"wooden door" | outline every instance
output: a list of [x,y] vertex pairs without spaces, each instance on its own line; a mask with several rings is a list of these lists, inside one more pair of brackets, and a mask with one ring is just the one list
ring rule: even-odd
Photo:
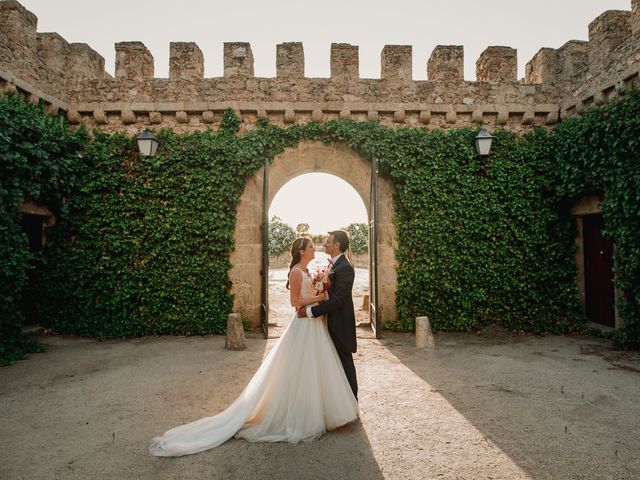
[[584,260],[585,286],[585,312],[588,320],[609,327],[615,327],[615,294],[613,282],[613,241],[603,237],[602,230],[604,225],[602,215],[588,215],[583,218]]

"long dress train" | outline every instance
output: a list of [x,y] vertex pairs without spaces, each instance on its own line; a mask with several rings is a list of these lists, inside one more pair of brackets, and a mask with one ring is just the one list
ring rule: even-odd
[[[203,418],[167,431],[163,435],[152,440],[149,450],[154,456],[179,456],[197,453],[217,446],[234,436],[253,442],[271,442],[286,441],[292,443],[316,439],[328,431],[358,419],[358,405],[346,377],[334,345],[328,333],[324,317],[314,319],[300,318],[296,316],[273,347],[251,380],[235,401],[225,410],[217,415]],[[302,299],[315,295],[309,278],[304,272],[301,290]]]

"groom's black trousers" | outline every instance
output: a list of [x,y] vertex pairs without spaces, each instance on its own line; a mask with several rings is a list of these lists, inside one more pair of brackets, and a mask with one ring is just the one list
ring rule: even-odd
[[355,366],[354,365],[353,356],[351,352],[345,352],[339,349],[336,349],[351,388],[356,399],[357,400],[358,389]]

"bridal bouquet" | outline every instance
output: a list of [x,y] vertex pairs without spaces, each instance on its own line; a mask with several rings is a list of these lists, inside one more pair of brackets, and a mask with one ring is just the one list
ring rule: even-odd
[[317,266],[311,275],[311,280],[313,288],[315,289],[317,293],[321,293],[327,291],[330,283],[329,278],[329,273],[328,268]]

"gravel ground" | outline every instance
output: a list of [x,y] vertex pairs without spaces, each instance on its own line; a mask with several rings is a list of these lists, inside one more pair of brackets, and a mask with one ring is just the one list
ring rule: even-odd
[[169,337],[106,341],[56,336],[40,337],[48,350],[0,370],[0,479],[183,479],[228,478],[446,479],[631,479],[640,478],[640,401],[640,355],[610,351],[608,342],[588,337],[516,336],[491,328],[480,334],[437,334],[434,351],[416,350],[412,335],[387,333],[383,339],[361,338],[355,359],[360,385],[361,420],[308,444],[253,444],[233,439],[215,449],[197,455],[175,459],[155,458],[146,453],[150,438],[172,427],[222,410],[235,399],[275,341],[249,337],[245,352],[225,352],[224,337]]

